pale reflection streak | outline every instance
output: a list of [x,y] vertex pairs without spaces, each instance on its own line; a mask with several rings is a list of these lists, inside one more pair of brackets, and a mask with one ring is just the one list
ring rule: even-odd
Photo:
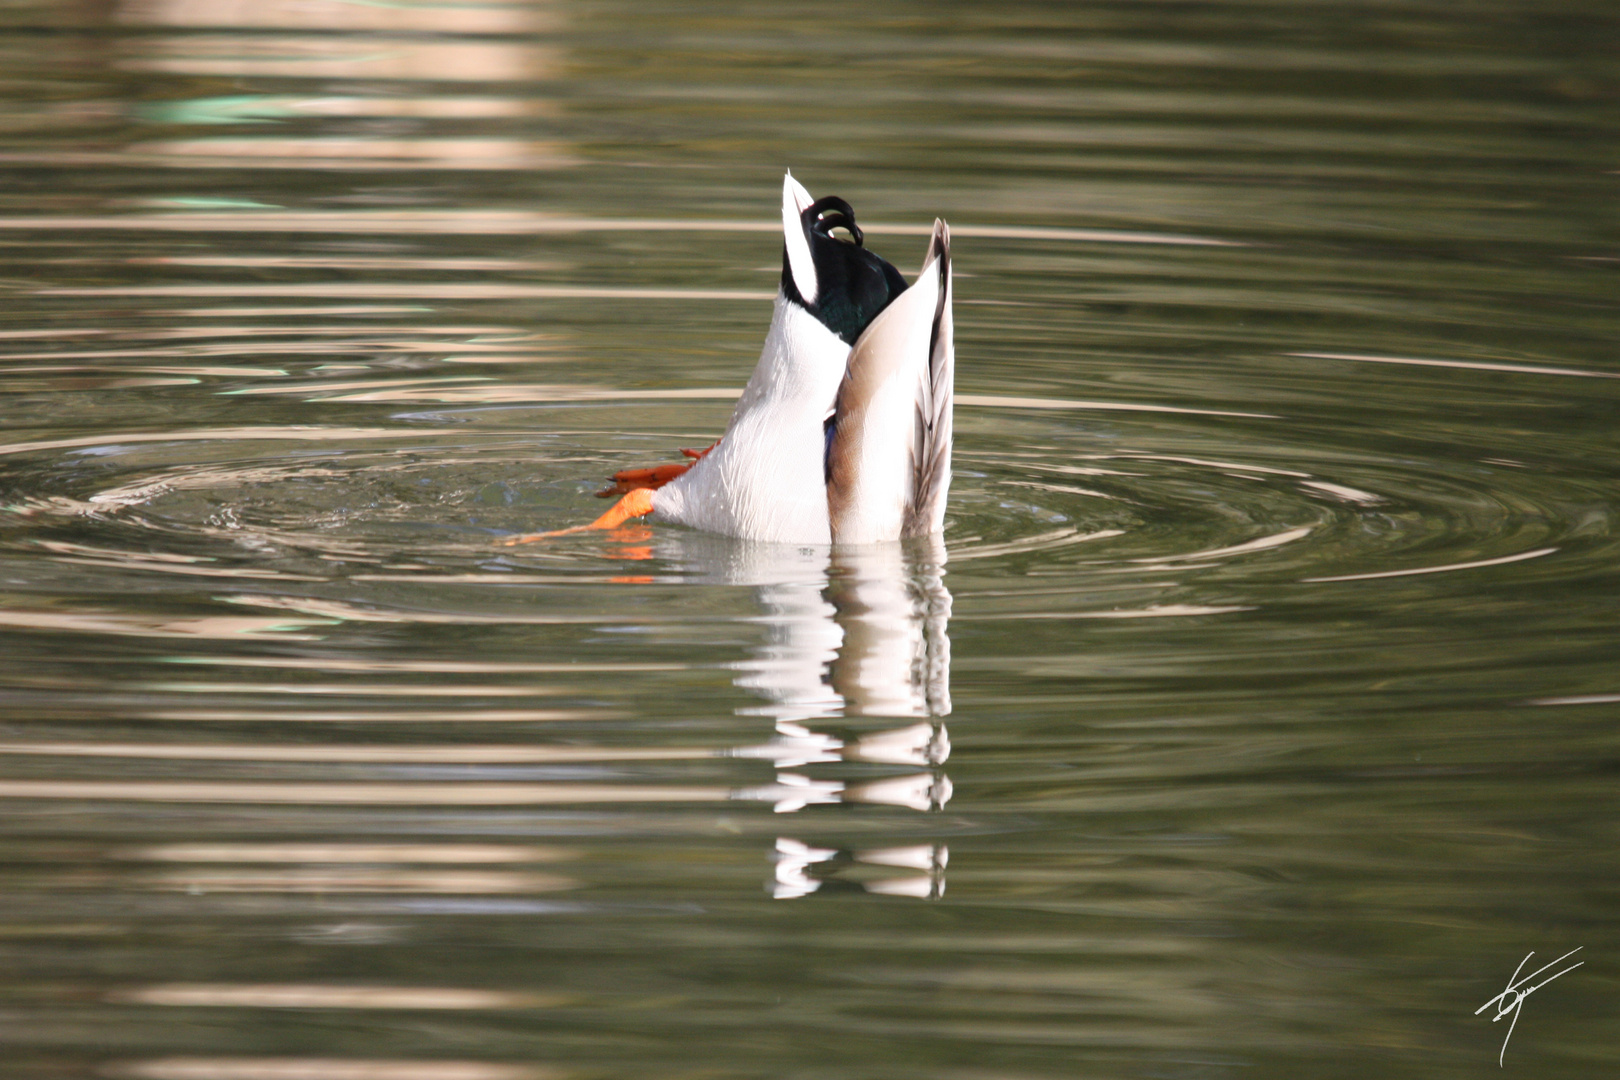
[[1079,487],[1075,485],[1067,485],[1029,481],[1003,480],[1002,485],[1012,487],[1020,487],[1035,490],[1112,500],[1116,497],[1107,493]]
[[407,582],[422,585],[438,586],[445,585],[494,585],[501,586],[537,584],[623,584],[623,577],[615,574],[601,575],[594,574],[560,575],[530,574],[510,572],[496,573],[466,573],[438,574],[418,572],[347,574],[344,580],[356,582]]
[[1124,535],[1124,529],[1106,529],[1083,533],[1077,528],[1065,527],[1004,542],[972,545],[963,545],[952,551],[951,557],[959,562],[974,559],[999,558],[1009,554],[1042,551]]
[[657,747],[614,747],[477,744],[392,745],[354,744],[160,744],[36,742],[0,743],[0,754],[131,759],[332,763],[483,764],[577,763],[694,760],[732,756],[757,756],[740,749]]
[[[496,271],[529,272],[558,270],[562,264],[538,260],[487,258],[443,258],[420,256],[398,257],[337,255],[288,255],[258,256],[237,254],[233,255],[171,255],[127,258],[126,262],[133,265],[222,267],[293,269],[403,270],[416,271]],[[434,328],[420,328],[426,332],[444,334],[452,331]],[[282,333],[299,332],[286,328],[279,328]],[[334,332],[351,333],[345,329]],[[368,326],[367,332],[377,332]]]
[[1123,453],[1115,455],[1099,455],[1104,460],[1116,458],[1127,460],[1153,461],[1184,464],[1239,473],[1248,473],[1308,479],[1311,474],[1300,471],[1240,462],[1229,462],[1185,456],[1141,453]]
[[62,564],[102,567],[149,573],[163,573],[194,577],[211,577],[235,580],[254,580],[307,583],[326,582],[330,578],[266,569],[208,567],[194,564],[182,566],[138,558],[98,559],[74,557],[58,557],[52,561]]
[[543,100],[473,96],[363,98],[340,96],[246,94],[212,98],[197,98],[149,104],[138,109],[138,115],[159,123],[196,124],[262,123],[308,117],[362,118],[393,117],[423,119],[486,120],[558,115],[560,111],[553,102]]
[[730,388],[697,388],[662,390],[630,390],[573,384],[527,384],[479,380],[479,385],[467,385],[472,379],[448,379],[441,376],[430,379],[387,381],[359,381],[351,383],[311,383],[245,388],[229,392],[229,396],[303,395],[310,401],[431,401],[469,404],[495,402],[551,402],[637,400],[734,400],[741,392]]
[[[309,597],[254,595],[216,596],[220,602],[294,612],[339,622],[458,625],[595,625],[621,622],[626,617],[606,613],[551,615],[515,612],[493,615],[478,615],[465,612],[412,611],[361,606],[337,600],[325,600]],[[639,624],[691,622],[690,617],[637,615],[633,620]]]
[[444,300],[581,299],[712,301],[771,301],[776,293],[762,290],[692,289],[683,288],[549,285],[490,282],[481,283],[385,282],[323,282],[319,283],[189,284],[134,286],[52,287],[33,289],[35,295],[65,297],[250,297],[420,299]]
[[927,810],[943,804],[950,796],[949,779],[923,774],[855,784],[818,780],[784,772],[773,783],[749,787],[568,783],[226,782],[180,781],[0,780],[0,799],[153,803],[341,806],[537,806],[548,805],[761,802],[773,804],[778,812],[791,812],[809,805],[860,802]]
[[[520,42],[414,38],[368,33],[364,38],[321,34],[237,34],[202,33],[164,38],[125,38],[143,44],[145,55],[129,57],[118,64],[124,70],[199,75],[385,79],[478,82],[525,82],[543,77],[559,63],[557,51]],[[390,5],[388,11],[409,11],[410,7]],[[363,5],[327,5],[357,8]]]
[[[576,889],[579,883],[569,878],[526,871],[465,868],[554,862],[574,858],[575,852],[549,847],[484,844],[328,843],[203,843],[158,845],[117,852],[114,857],[128,861],[164,864],[187,864],[188,869],[165,870],[138,882],[143,888],[199,895],[216,893],[347,894],[384,893],[431,895],[523,895]],[[205,864],[268,864],[249,871]]]
[[406,429],[294,426],[286,427],[210,428],[157,432],[135,432],[0,444],[0,456],[50,450],[145,443],[253,440],[269,440],[339,442],[384,439],[422,439],[429,433]]
[[1235,545],[1174,555],[1131,559],[1131,563],[1146,564],[1176,563],[1220,558],[1276,548],[1306,537],[1314,531],[1312,527],[1302,527]]
[[1393,357],[1363,354],[1310,352],[1297,352],[1284,354],[1292,357],[1427,367],[1448,368],[1587,378],[1620,378],[1618,373],[1559,367],[1496,362],[1451,360]]
[[1343,501],[1363,506],[1375,505],[1384,501],[1383,497],[1378,495],[1343,485],[1319,480],[1304,480],[1298,485],[1303,488],[1312,489]]
[[[211,491],[228,488],[233,494],[249,484],[263,485],[297,481],[346,479],[351,473],[333,467],[330,463],[287,462],[264,465],[182,465],[165,472],[142,475],[117,486],[105,488],[81,502],[69,500],[66,505],[76,512],[89,513],[139,506],[155,498],[187,490]],[[40,546],[61,554],[94,558],[111,558],[121,562],[147,560],[187,562],[192,565],[217,561],[212,557],[169,557],[144,553],[131,553],[58,541],[40,541]],[[294,545],[314,543],[314,537],[294,531],[276,530],[266,527],[254,531],[255,536]],[[393,462],[371,463],[364,471],[376,475],[413,470],[414,464],[395,455]],[[240,521],[223,524],[212,520],[195,528],[209,536],[240,533]],[[363,546],[329,540],[317,545],[329,551],[344,551],[356,555],[365,554]],[[476,463],[444,452],[434,459],[440,468]]]
[[484,870],[435,870],[353,867],[344,869],[321,868],[265,869],[250,871],[199,869],[161,873],[139,883],[145,888],[160,892],[181,892],[190,895],[217,894],[342,894],[487,895],[528,895],[577,889],[577,881],[556,875]]
[[580,165],[581,161],[554,142],[459,138],[418,138],[407,140],[326,137],[301,139],[236,137],[207,139],[171,140],[133,144],[119,155],[122,160],[174,167],[221,168],[352,169],[519,170],[562,169]]
[[487,376],[435,376],[392,379],[377,378],[354,380],[329,379],[316,382],[303,382],[287,385],[252,387],[224,392],[222,396],[316,395],[330,399],[342,399],[346,392],[368,388],[368,392],[381,395],[409,393],[411,388],[446,386],[445,392],[453,393],[460,388],[457,384],[491,381]]
[[[85,333],[115,333],[120,337],[163,340],[226,337],[241,337],[256,341],[263,338],[277,336],[354,338],[357,334],[368,346],[374,341],[388,341],[377,335],[408,335],[414,338],[427,339],[437,336],[456,338],[501,335],[538,343],[549,340],[528,330],[502,325],[454,325],[444,324],[429,326],[368,323],[359,327],[288,326],[265,324],[216,324],[208,326],[166,327],[135,330],[104,331],[86,330]],[[352,308],[307,308],[244,309],[210,308],[207,314],[233,317],[321,314],[332,312],[372,313],[396,311],[392,308]]]
[[198,638],[219,640],[270,639],[281,641],[315,641],[318,636],[296,632],[316,626],[335,625],[336,619],[297,619],[280,617],[235,616],[169,617],[113,612],[70,612],[46,610],[34,611],[0,607],[0,626],[50,631],[102,634],[148,638]]
[[1620,703],[1620,693],[1610,693],[1608,694],[1593,694],[1543,698],[1531,700],[1525,704],[1537,706],[1561,706]]
[[1237,462],[1228,462],[1190,457],[1139,453],[1123,453],[1109,456],[1130,460],[1155,461],[1184,464],[1220,470],[1227,475],[1248,479],[1255,475],[1288,477],[1297,480],[1300,487],[1344,501],[1363,506],[1375,505],[1384,501],[1382,496],[1341,484],[1311,478],[1309,473],[1288,469]]
[[191,722],[234,723],[287,722],[298,723],[535,723],[618,720],[624,715],[610,709],[475,709],[463,707],[416,708],[409,711],[357,710],[319,710],[301,706],[291,709],[244,709],[158,708],[135,711],[131,714],[137,718]]
[[163,232],[218,232],[277,233],[474,236],[483,235],[517,236],[552,232],[573,233],[585,231],[577,220],[532,213],[495,210],[459,211],[358,211],[344,213],[316,211],[236,211],[226,212],[175,212],[96,216],[54,215],[0,217],[0,230],[84,232],[102,230],[145,230]]
[[171,983],[114,991],[107,999],[118,1003],[188,1007],[243,1008],[362,1009],[442,1011],[528,1009],[554,1007],[569,1000],[560,996],[508,991],[430,987],[353,986],[312,984],[251,984]]
[[[556,74],[562,54],[553,48],[520,39],[480,40],[474,38],[389,36],[387,32],[362,36],[287,33],[255,34],[200,33],[164,38],[125,38],[142,44],[144,55],[128,57],[118,65],[125,70],[196,75],[292,77],[296,78],[452,81],[475,83],[530,83]],[[386,13],[427,10],[403,5],[388,5]],[[326,9],[361,8],[368,5],[329,3]],[[295,29],[297,24],[281,23],[275,29]]]
[[1497,558],[1433,566],[1357,574],[1302,578],[1302,582],[1315,583],[1355,581],[1423,575],[1459,571],[1513,563],[1541,557],[1557,552],[1558,547],[1548,547]]
[[550,862],[570,857],[571,853],[560,849],[506,844],[264,843],[211,843],[207,844],[168,844],[137,848],[122,853],[119,857],[139,861],[161,862],[340,863],[391,863],[472,864]]
[[977,614],[960,617],[970,621],[1091,620],[1145,619],[1150,618],[1175,618],[1226,614],[1256,610],[1252,605],[1241,605],[1160,604],[1138,608],[1101,611],[993,613]]
[[[252,318],[275,317],[285,318],[314,316],[323,318],[334,317],[422,314],[432,310],[425,305],[407,304],[337,304],[316,306],[282,305],[268,306],[212,306],[200,308],[171,308],[165,314],[178,318]],[[327,330],[313,327],[296,327],[284,332],[303,334],[336,333],[345,334],[351,332],[348,328]],[[207,333],[212,327],[203,326],[195,328],[198,332]],[[428,328],[418,328],[420,332],[428,333],[433,332]]]
[[[344,349],[351,351],[442,352],[452,349],[462,353],[540,353],[557,349],[557,339],[509,327],[421,327],[368,325],[351,327],[286,326],[214,324],[216,325],[116,333],[118,340],[179,341],[183,344],[149,347],[53,349],[49,351],[9,352],[0,356],[6,362],[106,359],[127,360],[191,358],[268,354],[321,355]],[[173,364],[132,369],[183,374],[256,375],[279,376],[287,374],[282,369],[236,365],[215,370],[190,364],[179,366]],[[71,336],[94,339],[83,344],[100,345],[110,332],[87,328]],[[343,308],[319,309],[320,314],[341,313]],[[297,314],[300,309],[280,309],[269,313]],[[222,309],[206,313],[212,316],[225,314]],[[277,338],[300,338],[296,341],[281,341]],[[51,367],[25,370],[57,370]]]
[[347,684],[182,682],[149,682],[141,684],[143,689],[177,693],[347,696],[428,698],[439,697],[451,698],[516,697],[536,696],[558,692],[551,688],[542,686],[474,685],[434,686],[387,683]]
[[[0,230],[79,231],[108,230],[141,230],[195,232],[291,232],[365,234],[500,235],[510,236],[604,232],[666,232],[779,233],[781,223],[761,220],[599,218],[504,210],[447,211],[443,210],[359,211],[348,213],[313,211],[243,211],[227,212],[178,212],[158,214],[0,216]],[[953,225],[952,234],[990,239],[1208,246],[1244,246],[1235,242],[1183,235],[1080,229]],[[873,235],[928,235],[931,228],[919,225],[862,224],[863,232]]]
[[1042,398],[967,394],[954,397],[957,404],[973,407],[988,407],[1047,410],[1085,410],[1141,412],[1247,418],[1252,419],[1278,419],[1274,414],[1213,410],[1145,404]]
[[111,1065],[102,1070],[104,1074],[122,1080],[555,1080],[567,1074],[539,1066],[442,1059],[424,1060],[293,1058],[171,1057]]
[[514,744],[435,744],[431,745],[311,744],[72,743],[39,741],[0,743],[0,755],[260,762],[430,764],[571,764],[575,763],[695,761],[733,758],[767,760],[784,767],[842,760],[901,765],[936,765],[949,755],[943,731],[925,723],[843,741],[822,735],[812,744],[790,739],[739,747],[621,747]]
[[[164,366],[158,365],[129,365],[121,363],[115,367],[118,372],[146,374],[188,376],[183,380],[149,380],[154,383],[186,384],[195,385],[201,377],[283,377],[288,373],[282,369],[228,366],[214,367],[203,365]],[[8,374],[85,372],[107,375],[110,369],[101,365],[79,364],[60,364],[29,366],[12,366],[10,362],[17,359],[104,358],[126,359],[159,354],[159,350],[136,350],[129,354],[117,352],[40,354],[21,357],[10,355],[0,356],[0,362],[6,362]],[[161,351],[164,356],[187,355],[186,349]],[[239,352],[249,351],[245,345]]]
[[[733,400],[741,396],[741,387],[710,387],[639,390],[587,384],[519,384],[467,377],[356,381],[345,384],[331,381],[245,388],[231,391],[234,396],[288,395],[310,394],[326,400],[345,401],[433,400],[466,403],[493,401],[659,400]],[[1272,415],[1135,403],[974,395],[957,395],[956,403],[963,407],[1056,410],[1113,411],[1272,419]],[[1309,475],[1290,471],[1235,464],[1224,466],[1242,471],[1298,476]],[[738,299],[741,294],[723,292],[700,296],[696,290],[681,294],[692,299]],[[669,299],[670,290],[622,290],[614,295],[628,296],[632,291]],[[1221,464],[1190,459],[1162,459],[1209,465]],[[469,352],[478,346],[454,346],[456,351]],[[490,345],[497,352],[511,352],[510,347]],[[584,290],[594,297],[605,295],[603,290]],[[1378,497],[1355,492],[1358,498],[1374,500]],[[769,295],[762,293],[746,296],[755,300]],[[1349,494],[1354,489],[1336,489]],[[486,385],[464,385],[477,381]],[[1327,490],[1333,485],[1317,484]]]
[[613,804],[723,802],[736,798],[772,801],[762,789],[746,789],[740,794],[719,786],[621,785],[578,783],[413,783],[367,782],[345,783],[303,782],[107,781],[0,780],[0,798],[16,799],[286,805],[519,806],[600,803]]
[[691,669],[691,664],[676,662],[591,662],[565,663],[534,661],[442,661],[421,659],[391,660],[380,658],[359,659],[340,657],[226,657],[203,655],[184,655],[164,658],[161,662],[188,665],[328,671],[498,674],[507,673],[629,673],[682,671]]
[[[1216,469],[1230,476],[1251,479],[1255,476],[1280,476],[1296,480],[1301,488],[1360,506],[1377,505],[1385,500],[1382,496],[1338,483],[1309,478],[1311,474],[1295,470],[1237,462],[1229,462],[1181,456],[1123,452],[1096,456],[1103,461],[1112,459],[1167,462]],[[1083,475],[1139,475],[1085,467],[1040,464],[1033,467],[1042,472],[1073,473]],[[1111,406],[1105,403],[1074,403],[1074,407],[1099,408],[1120,408],[1134,410],[1198,413],[1200,410],[1164,408],[1155,406]],[[1260,414],[1208,414],[1246,416],[1253,418],[1278,418]],[[1009,404],[1019,399],[993,399],[997,403]],[[1025,399],[1034,407],[1045,399]],[[1061,402],[1047,402],[1046,407],[1061,407]],[[1100,493],[1075,490],[1079,493],[1093,495]],[[983,403],[991,403],[992,399],[979,399]],[[1192,558],[1196,556],[1179,556],[1178,558]]]
[[397,32],[482,35],[531,34],[559,28],[557,15],[537,5],[506,0],[476,0],[453,3],[353,3],[340,0],[123,0],[116,16],[121,23],[140,26],[264,29],[299,28],[339,32]]
[[[297,574],[266,568],[242,567],[214,567],[201,564],[214,562],[213,558],[181,556],[150,552],[125,552],[57,541],[37,540],[35,545],[58,556],[53,561],[64,564],[119,568],[126,570],[236,579],[273,580],[285,582],[321,582],[329,579],[311,575]],[[128,503],[92,497],[89,501],[72,506],[70,511],[76,514],[90,514],[107,509],[109,505],[128,505]]]

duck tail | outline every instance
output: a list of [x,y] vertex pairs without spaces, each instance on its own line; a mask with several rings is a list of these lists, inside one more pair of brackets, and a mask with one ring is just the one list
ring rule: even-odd
[[952,309],[952,274],[949,228],[943,220],[936,219],[923,271],[938,273],[940,286],[931,328],[927,381],[917,399],[914,492],[903,531],[903,536],[925,535],[941,531],[950,483],[953,436],[954,360],[954,331]]

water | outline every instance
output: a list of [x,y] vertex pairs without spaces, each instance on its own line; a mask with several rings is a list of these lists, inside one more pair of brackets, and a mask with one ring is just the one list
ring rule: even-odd
[[[1616,517],[1617,24],[1611,5],[1481,3],[741,6],[132,1],[4,7],[0,211],[0,849],[1,1037],[9,1076],[227,1080],[533,1080],[554,1077],[1478,1076],[1496,1064],[1507,1025],[1476,1014],[1526,954],[1586,963],[1528,999],[1503,1057],[1509,1070],[1585,1078],[1616,1062]],[[957,473],[944,544],[856,553],[763,549],[656,525],[509,549],[501,538],[588,520],[604,476],[712,440],[758,353],[779,263],[775,218],[782,169],[855,203],[874,248],[914,274],[935,214],[955,229],[959,387]]]

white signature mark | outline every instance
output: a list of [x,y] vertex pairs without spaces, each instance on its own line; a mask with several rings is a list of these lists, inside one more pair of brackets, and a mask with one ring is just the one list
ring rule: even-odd
[[1503,1063],[1506,1046],[1514,1030],[1523,1001],[1534,991],[1578,967],[1583,965],[1584,961],[1578,962],[1563,970],[1526,989],[1522,985],[1585,947],[1578,947],[1519,980],[1519,973],[1535,952],[1528,953],[1517,968],[1504,991],[1481,1006],[1474,1015],[1478,1015],[1493,1005],[1497,1006],[1497,1015],[1492,1018],[1493,1023],[1510,1013],[1513,1017],[1499,1057],[1499,1068]]

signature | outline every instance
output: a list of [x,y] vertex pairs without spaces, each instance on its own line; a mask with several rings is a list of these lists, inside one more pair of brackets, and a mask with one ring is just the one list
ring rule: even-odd
[[1519,980],[1519,973],[1535,952],[1529,952],[1516,969],[1505,990],[1482,1005],[1473,1015],[1478,1015],[1493,1005],[1497,1006],[1497,1014],[1492,1019],[1493,1023],[1511,1013],[1513,1017],[1499,1057],[1499,1067],[1502,1066],[1508,1041],[1511,1037],[1524,1001],[1531,993],[1557,978],[1583,965],[1584,961],[1578,962],[1530,987],[1524,988],[1524,984],[1584,948],[1578,947]]

